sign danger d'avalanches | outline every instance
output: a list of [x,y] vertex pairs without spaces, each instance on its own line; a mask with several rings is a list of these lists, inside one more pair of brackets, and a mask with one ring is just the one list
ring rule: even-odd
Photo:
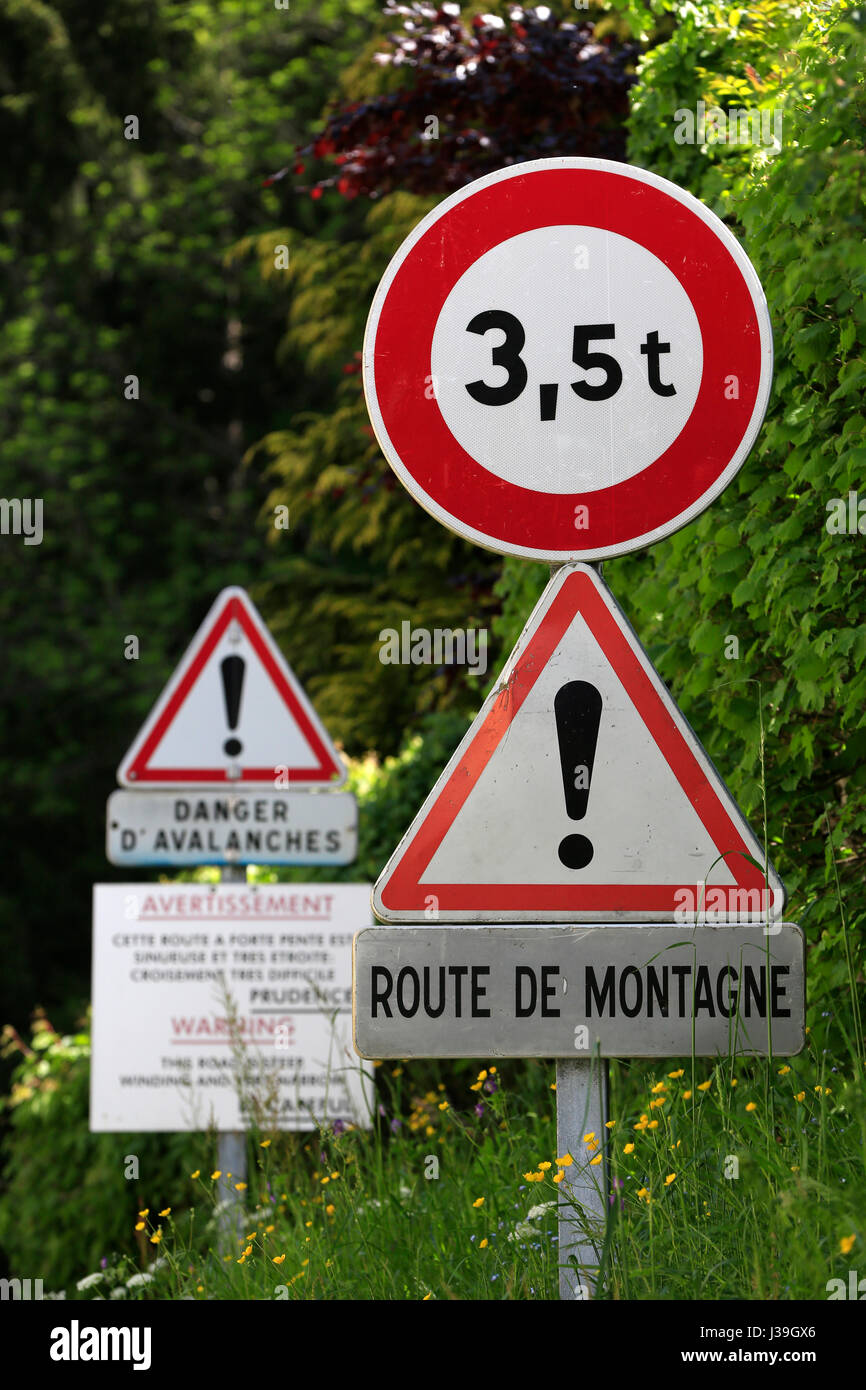
[[230,587],[219,594],[118,770],[118,782],[126,788],[178,788],[235,783],[269,787],[341,785],[346,772],[333,744],[301,686],[244,589]]

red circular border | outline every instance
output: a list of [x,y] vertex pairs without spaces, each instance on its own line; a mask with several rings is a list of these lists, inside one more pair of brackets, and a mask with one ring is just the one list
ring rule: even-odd
[[[483,187],[438,217],[405,256],[384,298],[371,355],[377,403],[391,443],[404,467],[433,502],[461,522],[493,540],[521,547],[573,553],[624,544],[665,526],[692,507],[712,487],[734,458],[751,421],[760,384],[761,338],[755,307],[742,271],[721,238],[690,208],[654,185],[611,171],[567,168],[526,172]],[[704,360],[701,384],[690,418],[668,449],[638,474],[612,486],[587,493],[549,494],[504,481],[475,461],[452,436],[435,400],[427,399],[432,339],[441,308],[455,283],[478,258],[503,241],[543,226],[572,223],[608,229],[641,244],[672,271],[689,297],[702,330]],[[588,507],[589,526],[575,531],[575,506]],[[725,379],[737,375],[739,399],[725,398]]]

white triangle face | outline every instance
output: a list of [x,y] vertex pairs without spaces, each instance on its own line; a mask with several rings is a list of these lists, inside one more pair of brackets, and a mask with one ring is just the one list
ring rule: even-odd
[[[557,850],[564,836],[578,831],[588,838],[594,853],[582,876],[610,884],[644,882],[688,861],[691,867],[685,882],[704,880],[719,852],[582,616],[577,614],[490,760],[422,877],[422,882],[472,882],[482,864],[485,883],[574,884],[576,874],[562,863]],[[555,693],[571,679],[574,671],[601,692],[602,708],[586,813],[577,823],[567,815],[554,706]],[[734,885],[733,873],[721,863],[711,881]],[[521,804],[532,807],[531,825],[520,811]],[[514,814],[501,815],[503,803],[514,808]]]
[[[375,911],[387,921],[694,920],[702,910],[707,921],[761,921],[782,911],[783,887],[771,869],[767,879],[746,856],[763,861],[761,849],[604,585],[589,567],[576,564],[559,571],[546,590],[499,681],[373,891]],[[565,770],[583,795],[567,797]]]
[[342,762],[301,687],[246,593],[238,588],[222,590],[117,772],[120,784],[135,788],[209,786],[231,783],[267,787],[338,785],[346,779]]

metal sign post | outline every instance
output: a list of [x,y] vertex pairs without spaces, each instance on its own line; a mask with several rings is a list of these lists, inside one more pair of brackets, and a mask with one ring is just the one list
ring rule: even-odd
[[[600,1258],[606,1212],[605,1193],[607,1189],[605,1140],[607,1136],[609,1064],[606,1059],[558,1060],[556,1068],[557,1148],[559,1156],[572,1155],[573,1163],[562,1170],[565,1176],[559,1187],[558,1212],[559,1290],[562,1300],[584,1300],[594,1293]],[[592,1158],[601,1154],[601,1162],[593,1165]]]
[[[218,1183],[220,1194],[220,1209],[218,1221],[218,1246],[223,1253],[233,1252],[242,1229],[244,1210],[243,1196],[233,1185],[237,1182],[247,1182],[247,1137],[244,1131],[218,1131],[217,1166],[221,1174]],[[239,883],[247,881],[247,867],[226,865],[220,869],[220,882]]]

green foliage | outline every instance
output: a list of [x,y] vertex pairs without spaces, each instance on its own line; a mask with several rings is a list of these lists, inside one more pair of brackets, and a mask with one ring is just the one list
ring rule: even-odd
[[[53,1292],[65,1283],[71,1296],[143,1299],[440,1299],[509,1300],[558,1296],[557,1200],[576,1173],[599,1184],[603,1217],[589,1215],[589,1228],[603,1254],[596,1296],[607,1299],[824,1299],[831,1277],[847,1281],[866,1239],[863,1133],[866,1108],[862,1073],[832,1064],[814,1047],[788,1063],[760,1060],[613,1064],[610,1129],[588,1136],[578,1153],[558,1152],[550,1062],[504,1060],[431,1085],[424,1063],[380,1063],[373,1130],[255,1136],[243,1223],[227,1258],[216,1239],[215,1205],[221,1193],[210,1173],[215,1153],[192,1156],[187,1138],[162,1141],[162,1161],[149,1166],[133,1205],[123,1203],[114,1183],[97,1204],[112,1238],[91,1238],[87,1201],[67,1202],[67,1228],[62,1245],[52,1240],[51,1224],[63,1220],[52,1186],[64,1189],[64,1151],[38,1171],[43,1187],[21,1189],[33,1224],[30,1244],[12,1263],[18,1277],[43,1277]],[[82,1138],[84,1099],[70,1096],[62,1121]],[[17,1101],[23,1127],[38,1131],[35,1096]],[[11,1222],[12,1197],[0,1204],[0,1221]],[[110,1164],[91,1174],[111,1184]],[[144,1257],[131,1252],[135,1224]]]
[[[13,1272],[20,1277],[43,1278],[45,1291],[59,1291],[116,1252],[143,1266],[153,1252],[134,1232],[137,1212],[170,1190],[177,1200],[189,1201],[194,1188],[178,1175],[192,1170],[208,1143],[205,1135],[140,1135],[90,1134],[88,1127],[90,1037],[88,1024],[74,1035],[59,1035],[40,1013],[36,1016],[29,1046],[8,1026],[4,1031],[4,1055],[17,1057],[10,1096],[4,1103],[10,1121],[4,1145],[5,1177],[0,1203],[0,1238]],[[140,1178],[132,1181],[124,1177],[131,1156],[138,1159]]]
[[[828,532],[831,500],[865,488],[862,400],[866,338],[862,143],[866,41],[863,12],[825,4],[794,8],[767,2],[725,15],[713,5],[683,5],[673,38],[647,55],[634,96],[630,157],[685,185],[735,223],[766,290],[775,339],[775,385],[766,421],[750,458],[736,480],[699,520],[644,555],[615,560],[606,575],[738,800],[760,833],[764,779],[771,854],[790,892],[788,916],[803,923],[808,937],[811,1017],[833,1012],[853,1028],[844,947],[861,959],[866,916],[862,864],[866,843],[866,780],[863,775],[866,640],[862,628],[866,594],[863,536]],[[672,112],[695,102],[747,105],[734,77],[753,64],[767,100],[782,111],[783,145],[778,153],[733,146],[677,146],[672,139]],[[724,645],[727,634],[739,638],[739,660],[725,660]]]
[[[379,18],[374,0],[295,0],[289,14],[235,0],[180,5],[139,0],[0,0],[0,133],[6,153],[0,181],[0,497],[43,499],[44,539],[34,546],[13,535],[0,537],[0,628],[3,642],[2,769],[4,792],[0,821],[7,869],[0,892],[0,1016],[25,1023],[18,1010],[39,999],[66,1028],[85,1002],[91,883],[106,876],[101,827],[116,765],[218,589],[226,583],[250,584],[266,573],[268,550],[255,523],[266,487],[242,462],[244,450],[287,412],[315,399],[315,371],[296,358],[288,381],[273,372],[285,306],[252,266],[226,260],[230,246],[278,218],[295,234],[313,224],[311,203],[261,186],[264,177],[310,133],[340,68]],[[139,118],[139,140],[124,138],[124,121],[131,112]],[[351,214],[340,206],[326,222],[335,235]],[[127,634],[140,641],[140,660],[123,659]],[[130,376],[138,377],[139,399],[126,395]],[[310,663],[323,659],[320,633]]]

